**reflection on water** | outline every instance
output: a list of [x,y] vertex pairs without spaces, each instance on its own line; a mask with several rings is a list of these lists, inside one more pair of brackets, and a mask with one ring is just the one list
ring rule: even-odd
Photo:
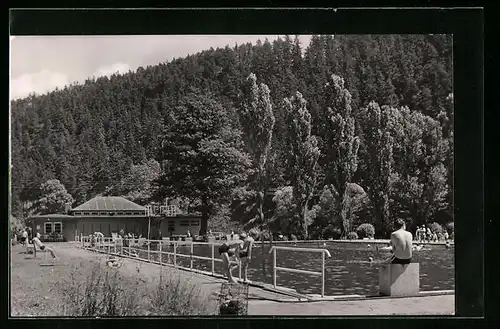
[[[378,279],[380,262],[390,257],[390,252],[376,250],[375,245],[340,243],[328,243],[326,247],[333,257],[326,259],[325,270],[325,291],[326,295],[353,294],[369,295],[378,293]],[[418,251],[413,253],[413,259],[420,264],[420,291],[454,289],[454,249],[447,249],[443,246],[436,245],[427,250]],[[321,272],[321,254],[277,250],[277,266],[287,267],[318,272]],[[249,278],[254,281],[272,283],[272,254],[269,254],[270,246],[255,245],[253,252],[253,258],[249,267]],[[312,293],[317,294],[321,292],[321,276],[317,276],[277,271],[277,285],[293,288],[302,293]],[[194,245],[194,255],[211,257],[212,253],[211,248],[206,245]],[[212,260],[201,260],[195,259],[193,263],[193,268],[211,271]],[[190,258],[177,257],[177,262],[185,266],[190,266]],[[178,246],[178,253],[190,254],[191,246]],[[215,262],[215,273],[223,273],[221,262]],[[300,247],[318,248],[317,244],[301,244]],[[172,247],[164,246],[164,251],[173,251]],[[166,254],[162,261],[167,262]],[[370,257],[374,258],[372,262],[368,261]],[[233,274],[238,275],[237,268]],[[215,249],[215,257],[219,256]],[[173,256],[170,256],[172,262]]]

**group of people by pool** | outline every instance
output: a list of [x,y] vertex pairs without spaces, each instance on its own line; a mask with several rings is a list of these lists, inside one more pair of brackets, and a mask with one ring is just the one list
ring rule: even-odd
[[444,232],[433,232],[430,227],[423,225],[421,226],[423,227],[417,226],[417,228],[415,234],[416,241],[420,241],[425,242],[425,241],[432,242],[444,241],[448,242],[450,238],[450,237],[449,233],[445,230]]
[[248,234],[242,231],[239,235],[239,239],[229,240],[224,235],[222,238],[222,243],[219,249],[219,253],[223,262],[225,271],[229,282],[234,284],[236,281],[233,276],[232,271],[241,265],[242,274],[244,283],[251,283],[248,279],[248,266],[251,262],[253,245],[257,234],[253,229]]

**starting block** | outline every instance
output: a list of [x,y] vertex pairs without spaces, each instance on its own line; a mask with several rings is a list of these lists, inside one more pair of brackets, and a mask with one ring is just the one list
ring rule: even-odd
[[379,291],[380,295],[399,297],[411,296],[415,296],[419,294],[419,263],[411,263],[409,264],[385,264],[380,268],[379,275]]

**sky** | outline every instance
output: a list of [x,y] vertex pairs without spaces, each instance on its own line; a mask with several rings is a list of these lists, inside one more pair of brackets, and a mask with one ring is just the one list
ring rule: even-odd
[[[277,38],[277,35],[155,35],[139,36],[11,36],[10,59],[11,99],[15,99],[25,97],[32,93],[42,94],[75,82],[82,83],[88,78],[93,76],[97,77],[117,73],[124,73],[130,70],[134,71],[141,66],[154,65],[201,51],[207,49],[221,47],[249,42],[253,44],[259,39],[264,41],[266,37],[271,41]],[[303,48],[309,44],[310,36],[304,35],[299,37]]]

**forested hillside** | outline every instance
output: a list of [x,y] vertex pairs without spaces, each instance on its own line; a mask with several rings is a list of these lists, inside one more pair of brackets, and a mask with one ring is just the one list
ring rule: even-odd
[[[43,95],[33,96],[11,102],[12,124],[12,207],[15,217],[27,216],[23,205],[35,204],[41,196],[41,184],[50,179],[58,179],[74,199],[73,207],[99,194],[124,195],[141,202],[166,196],[184,197],[194,205],[199,205],[205,219],[217,220],[230,201],[238,197],[255,208],[240,218],[241,223],[311,237],[336,229],[347,233],[363,222],[374,224],[378,236],[387,233],[392,219],[400,217],[410,220],[413,225],[437,221],[443,224],[452,221],[453,157],[453,78],[451,36],[439,35],[314,35],[309,45],[300,45],[297,38],[290,37],[253,44],[230,45],[223,49],[208,49],[199,53],[124,74],[94,79]],[[277,189],[274,209],[266,212],[262,196],[271,188]]]

